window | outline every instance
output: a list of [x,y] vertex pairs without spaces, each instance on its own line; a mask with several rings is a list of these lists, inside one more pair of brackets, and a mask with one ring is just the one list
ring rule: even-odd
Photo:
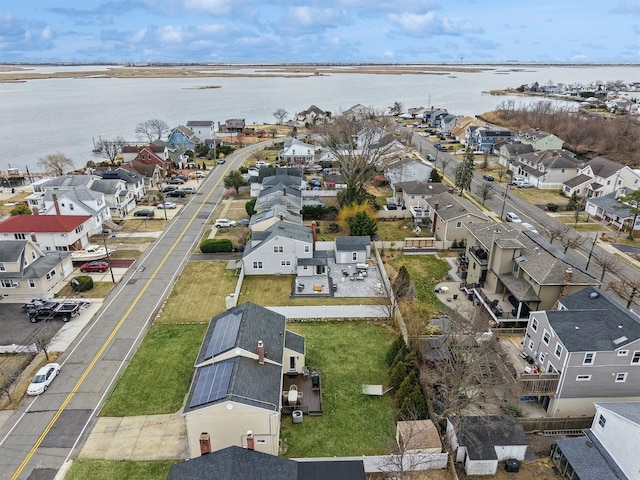
[[528,348],[531,351],[533,351],[534,347],[534,343],[533,340],[529,339]]
[[600,426],[600,427],[604,428],[606,423],[606,419],[603,415],[599,415],[598,423]]
[[552,365],[554,364],[549,363],[547,371],[549,373],[556,373],[557,371],[557,369]]
[[586,352],[583,361],[583,365],[591,365],[594,363],[595,357],[596,354],[593,352]]
[[72,211],[74,210],[74,206],[73,204],[69,204],[69,208],[71,212]]
[[457,222],[456,224],[456,228],[461,228],[462,224],[462,222]]
[[273,248],[273,252],[276,253],[283,253],[284,249],[285,248],[281,245],[274,245]]
[[634,351],[633,356],[631,362],[631,364],[638,365],[640,365],[640,351]]
[[3,279],[2,278],[1,283],[2,288],[12,288],[13,286],[12,282],[11,280]]
[[591,379],[591,375],[577,375],[576,380],[577,381],[590,381]]
[[554,351],[556,357],[559,358],[561,357],[563,350],[563,348],[561,344],[557,343],[556,347],[555,352]]
[[550,332],[549,332],[545,329],[543,334],[542,341],[547,345],[549,345],[550,337]]
[[253,269],[262,269],[263,267],[263,262],[261,261],[254,261],[253,264]]
[[626,382],[627,376],[629,374],[625,373],[617,373],[616,375],[615,382],[618,383],[622,383]]
[[305,245],[304,248],[304,253],[309,253],[311,248],[310,245]]
[[358,257],[357,256],[357,252],[353,252],[352,255],[352,260],[355,261],[356,261]]
[[3,262],[0,262],[0,271],[6,271],[6,270],[5,266]]
[[617,352],[617,356],[628,356],[629,351],[627,350],[621,350]]
[[28,280],[29,288],[36,288],[36,285],[35,280],[31,279]]
[[280,262],[281,266],[289,266],[291,265],[291,261],[289,260],[283,260]]
[[84,230],[84,226],[82,225],[81,225],[75,229],[75,233],[80,233]]
[[14,236],[16,240],[25,240],[26,238],[26,234],[22,233],[15,233]]
[[546,353],[544,352],[540,352],[539,356],[539,360],[542,367],[544,364],[544,362],[546,357]]
[[46,279],[48,280],[52,278],[56,275],[56,272],[54,268],[53,270],[52,270],[46,274]]
[[537,332],[538,328],[538,324],[539,324],[538,320],[534,317],[533,316],[531,326],[532,330]]

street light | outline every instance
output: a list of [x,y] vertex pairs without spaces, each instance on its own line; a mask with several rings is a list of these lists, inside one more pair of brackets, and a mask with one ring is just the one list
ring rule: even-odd
[[103,232],[103,241],[106,254],[107,261],[109,268],[112,280],[112,283],[116,283],[115,280],[114,275],[111,264],[109,252],[108,247],[107,249],[106,239],[108,232],[104,231]]

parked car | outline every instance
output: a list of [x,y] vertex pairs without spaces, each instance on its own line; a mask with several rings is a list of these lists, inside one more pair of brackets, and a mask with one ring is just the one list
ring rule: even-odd
[[181,190],[188,194],[195,194],[196,192],[196,191],[195,187],[185,186],[187,187],[182,187]]
[[169,179],[167,183],[170,184],[176,184],[181,185],[186,181],[181,178],[175,177],[174,177],[170,179]]
[[237,225],[248,227],[250,223],[250,219],[242,219],[237,222]]
[[84,273],[89,272],[105,272],[109,267],[108,261],[99,260],[101,261],[94,261],[85,263],[80,266],[80,271]]
[[[155,212],[151,209],[143,209],[136,211],[134,214],[135,217],[153,217]],[[169,192],[170,195],[173,192]]]
[[175,177],[181,179],[186,182],[188,180],[188,176],[184,174],[179,174]]
[[507,222],[518,223],[522,223],[522,221],[518,215],[514,212],[507,212],[505,218]]
[[483,177],[484,180],[489,181],[494,181],[494,179],[493,175],[489,174],[484,174]]
[[42,367],[33,378],[27,390],[27,395],[39,395],[45,392],[49,386],[59,373],[61,369],[60,363],[49,363]]
[[435,161],[435,157],[434,155],[429,153],[428,155],[427,153],[427,159],[429,162],[433,162]]
[[539,232],[532,224],[528,223],[521,223],[522,227],[523,227],[534,234],[538,234]]
[[165,186],[162,191],[163,193],[167,193],[173,191],[177,189],[177,187],[171,186]]
[[214,224],[214,227],[221,228],[232,227],[236,226],[236,221],[231,220],[222,218],[223,219],[217,219]]
[[171,202],[165,202],[160,204],[156,207],[159,209],[176,209],[177,207],[175,203]]
[[513,175],[512,179],[511,177],[510,185],[517,185],[519,181],[520,182],[524,182],[526,181],[525,177],[524,177],[520,175]]
[[200,171],[196,171],[195,174],[196,178],[205,178],[205,176],[206,176],[204,172]]
[[264,161],[260,161],[260,160],[255,163],[255,167],[259,168],[264,167],[268,167],[269,165],[270,164]]
[[518,181],[515,183],[516,187],[521,188],[533,188],[533,185],[529,183],[529,182],[525,180],[526,181]]
[[312,187],[321,187],[322,185],[322,183],[320,179],[316,178],[311,178],[308,183]]
[[166,194],[167,197],[178,197],[182,198],[186,196],[187,192],[185,190],[181,189],[178,189],[171,191]]
[[80,305],[77,303],[65,302],[67,303],[50,302],[38,308],[28,310],[29,319],[32,324],[42,320],[61,320],[66,323],[73,317],[79,314],[80,310]]

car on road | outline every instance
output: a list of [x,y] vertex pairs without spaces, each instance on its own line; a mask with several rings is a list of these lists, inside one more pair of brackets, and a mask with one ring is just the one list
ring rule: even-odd
[[538,234],[539,232],[534,225],[533,225],[529,223],[524,223],[524,222],[520,224],[523,227],[534,234]]
[[178,177],[174,177],[174,178],[169,179],[167,183],[170,184],[172,184],[181,185],[185,183],[185,179],[184,181],[183,179]]
[[109,267],[108,261],[93,261],[85,263],[80,266],[80,271],[84,273],[89,272],[99,272],[101,273],[106,271]]
[[154,216],[154,211],[151,209],[143,209],[139,210],[134,213],[134,217],[150,217]]
[[522,221],[518,215],[514,212],[507,212],[505,218],[507,222],[518,223],[522,223]]
[[428,155],[427,153],[427,159],[429,162],[433,162],[435,161],[435,157],[434,155],[429,153]]
[[226,160],[222,158],[217,160],[218,165],[222,165],[225,164]]
[[231,220],[222,218],[221,219],[217,219],[214,224],[214,227],[221,228],[233,227],[236,226],[236,221]]
[[61,368],[60,364],[56,363],[49,363],[42,367],[33,378],[27,390],[27,394],[32,396],[44,393],[52,382],[60,372]]
[[177,207],[175,203],[171,202],[163,202],[165,203],[161,203],[156,207],[159,209],[176,209]]
[[482,178],[487,181],[494,181],[494,179],[493,175],[489,174],[484,174]]

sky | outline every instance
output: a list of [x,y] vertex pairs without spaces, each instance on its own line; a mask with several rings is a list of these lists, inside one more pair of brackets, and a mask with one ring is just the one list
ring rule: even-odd
[[224,63],[228,62],[407,63],[499,63],[506,62],[595,63],[640,63],[640,1],[544,0],[525,2],[486,0],[260,0],[248,1],[226,0],[8,0],[0,3],[0,62],[147,62]]

